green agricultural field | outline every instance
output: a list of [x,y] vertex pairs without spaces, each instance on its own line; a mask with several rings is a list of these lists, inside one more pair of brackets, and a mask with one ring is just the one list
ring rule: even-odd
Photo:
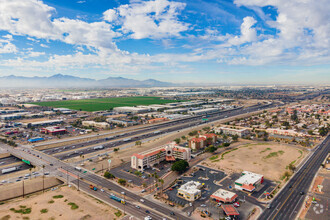
[[164,104],[178,101],[174,100],[166,100],[159,97],[123,97],[119,98],[108,98],[90,99],[78,100],[56,101],[32,103],[29,104],[34,104],[42,106],[57,108],[68,108],[73,110],[90,111],[94,111],[107,110],[111,109],[115,107],[128,106],[146,105],[157,104]]

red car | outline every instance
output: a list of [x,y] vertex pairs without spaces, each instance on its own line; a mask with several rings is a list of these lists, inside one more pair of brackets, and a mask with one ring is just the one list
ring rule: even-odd
[[172,189],[174,188],[169,188],[170,191],[174,190]]
[[240,207],[240,204],[237,202],[236,201],[233,205],[235,206],[233,207]]

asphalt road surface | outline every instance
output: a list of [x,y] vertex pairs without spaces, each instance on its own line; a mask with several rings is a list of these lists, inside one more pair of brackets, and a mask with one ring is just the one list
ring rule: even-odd
[[321,164],[329,153],[330,145],[330,136],[328,136],[315,150],[311,156],[289,181],[288,183],[282,190],[275,198],[270,205],[270,208],[268,208],[260,215],[259,220],[272,220],[295,219],[304,201],[306,193],[307,193],[315,175],[320,167]]
[[[270,105],[261,105],[240,109],[236,109],[228,111],[209,114],[208,117],[204,115],[187,118],[157,125],[143,129],[135,131],[125,133],[125,134],[104,138],[83,143],[69,145],[45,150],[41,151],[50,155],[56,154],[55,157],[62,160],[86,154],[107,148],[112,148],[117,147],[121,145],[130,143],[160,135],[169,133],[190,127],[197,126],[202,124],[207,121],[202,121],[203,118],[207,120],[208,123],[222,119],[238,115],[268,108],[276,105],[275,103]],[[104,147],[99,149],[94,149],[94,147],[89,147],[87,146],[99,144]]]

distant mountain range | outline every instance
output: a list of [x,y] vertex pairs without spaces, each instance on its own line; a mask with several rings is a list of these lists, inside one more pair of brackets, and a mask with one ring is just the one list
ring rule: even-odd
[[48,77],[30,77],[16,76],[12,75],[8,76],[0,77],[0,88],[7,88],[11,87],[22,88],[83,88],[91,88],[95,87],[102,88],[120,88],[127,87],[125,88],[134,87],[165,87],[174,86],[175,84],[167,82],[164,82],[152,79],[144,80],[137,80],[120,77],[110,77],[105,79],[99,80],[92,79],[88,78],[82,78],[69,75],[58,74]]

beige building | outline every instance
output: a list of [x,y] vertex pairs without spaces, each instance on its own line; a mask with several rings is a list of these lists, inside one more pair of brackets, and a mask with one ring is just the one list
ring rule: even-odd
[[188,201],[194,201],[200,198],[201,196],[201,190],[200,190],[203,186],[200,182],[190,181],[184,184],[178,189],[177,196],[182,198]]
[[144,170],[145,168],[149,168],[165,160],[168,161],[175,161],[176,159],[180,159],[189,161],[191,157],[191,150],[188,148],[181,147],[176,144],[174,143],[176,142],[172,142],[168,144],[155,149],[150,150],[140,153],[136,153],[132,155],[131,160],[131,167],[138,170]]
[[243,129],[237,129],[225,127],[219,127],[214,129],[215,133],[220,133],[222,132],[223,134],[230,135],[238,135],[240,137],[244,137],[248,135],[249,135],[250,131],[247,129],[241,128]]
[[82,121],[82,125],[88,127],[94,127],[98,128],[105,129],[109,128],[110,126],[107,122],[103,122],[87,121]]

